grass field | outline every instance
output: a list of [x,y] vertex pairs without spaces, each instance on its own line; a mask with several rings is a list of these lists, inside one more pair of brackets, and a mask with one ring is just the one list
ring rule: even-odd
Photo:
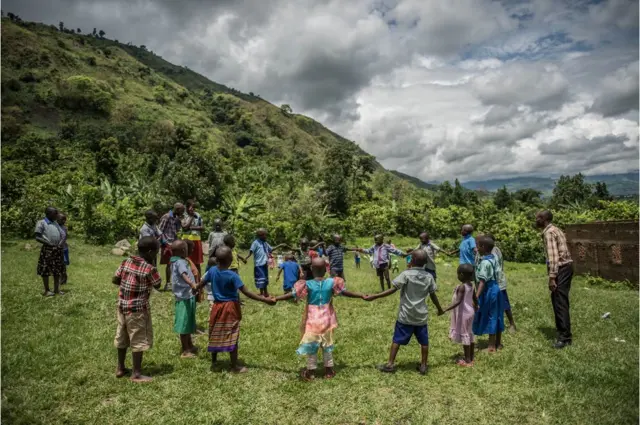
[[[398,358],[399,371],[393,375],[383,375],[374,368],[387,358],[399,297],[394,296],[371,303],[338,297],[335,302],[340,325],[336,332],[336,379],[302,383],[296,375],[303,362],[295,353],[299,340],[298,328],[303,306],[285,302],[273,307],[247,300],[241,330],[240,357],[251,370],[243,376],[209,372],[210,361],[206,351],[206,336],[195,339],[202,350],[198,359],[180,360],[178,337],[172,333],[173,301],[171,294],[154,292],[152,299],[155,345],[144,358],[144,371],[155,378],[151,384],[137,385],[114,377],[117,353],[113,346],[117,289],[109,281],[121,259],[109,255],[109,248],[89,246],[72,239],[68,291],[66,297],[41,298],[41,283],[35,273],[38,251],[23,251],[24,241],[2,243],[2,422],[17,424],[165,424],[199,423],[216,424],[421,424],[496,423],[513,424],[633,424],[638,422],[638,292],[587,287],[582,277],[574,280],[572,292],[572,318],[575,338],[573,346],[560,352],[550,348],[555,332],[543,265],[507,264],[509,292],[519,333],[505,336],[505,350],[495,355],[478,354],[475,368],[463,369],[454,365],[451,358],[462,350],[448,341],[449,316],[438,317],[430,304],[430,371],[426,377],[414,372],[420,349],[415,341],[401,349]],[[348,288],[371,293],[379,289],[373,270],[365,264],[356,272],[351,255],[346,258]],[[455,267],[439,264],[438,295],[444,307],[451,301]],[[250,264],[241,270],[242,279],[253,289]],[[200,304],[197,323],[205,325],[207,307]],[[612,312],[609,320],[599,318],[606,312]]]

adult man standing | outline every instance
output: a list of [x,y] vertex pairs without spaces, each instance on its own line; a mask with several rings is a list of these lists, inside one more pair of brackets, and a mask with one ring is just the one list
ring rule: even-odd
[[221,218],[216,218],[214,221],[214,230],[209,234],[208,241],[209,248],[208,249],[208,254],[209,258],[214,256],[217,248],[224,245],[224,237],[228,234],[223,229],[223,224]]
[[170,260],[172,255],[171,246],[172,242],[176,240],[178,234],[181,229],[181,219],[185,211],[184,205],[180,203],[176,203],[173,209],[161,217],[159,225],[160,232],[162,233],[162,239],[165,244],[162,249],[161,260],[160,264],[166,265],[166,278],[164,290],[167,291],[169,288],[171,277],[171,265]]
[[572,343],[572,337],[570,320],[569,295],[573,273],[573,265],[564,233],[552,224],[553,216],[550,211],[546,210],[536,213],[536,225],[542,232],[546,252],[548,273],[548,286],[551,293],[551,299],[555,317],[556,327],[558,335],[554,348],[561,349]]

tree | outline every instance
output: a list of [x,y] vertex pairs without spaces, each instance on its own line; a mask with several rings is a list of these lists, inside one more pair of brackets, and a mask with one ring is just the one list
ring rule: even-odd
[[323,180],[323,190],[326,194],[330,212],[344,217],[348,211],[350,205],[348,185],[349,177],[351,176],[353,168],[353,157],[351,151],[343,145],[337,145],[330,148],[325,156],[324,165],[322,172]]
[[438,186],[437,191],[435,202],[436,206],[441,207],[448,207],[451,203],[451,198],[453,194],[453,188],[449,181],[445,181]]
[[93,28],[92,36],[93,35],[95,37],[97,33],[96,28]]
[[594,194],[595,199],[609,201],[613,199],[611,195],[609,193],[607,186],[605,182],[596,182],[594,188]]
[[511,202],[511,197],[508,190],[507,190],[506,186],[504,186],[498,190],[495,195],[493,200],[496,208],[501,209],[507,209]]
[[291,107],[287,104],[283,104],[280,108],[282,113],[286,116],[288,117],[292,115],[293,112]]
[[356,189],[362,185],[365,181],[369,181],[371,175],[375,170],[375,158],[370,155],[357,156],[353,162],[352,194],[352,197],[355,193]]
[[81,29],[79,28],[77,28],[76,31],[77,34],[81,34]]
[[451,204],[461,206],[465,206],[464,189],[461,185],[458,179],[456,178],[454,185],[453,191],[451,197]]
[[542,194],[539,190],[528,188],[526,189],[520,189],[512,193],[512,199],[521,202],[526,205],[539,205],[541,200],[540,198]]
[[105,31],[101,30],[100,29],[99,34],[98,32],[100,38],[104,38],[105,34],[106,34]]
[[61,32],[64,32],[65,26],[64,28],[64,24],[61,20],[59,23],[59,28]]
[[551,204],[554,208],[570,205],[583,204],[589,201],[592,195],[591,185],[584,181],[584,176],[580,173],[573,176],[561,176],[556,183],[552,193]]

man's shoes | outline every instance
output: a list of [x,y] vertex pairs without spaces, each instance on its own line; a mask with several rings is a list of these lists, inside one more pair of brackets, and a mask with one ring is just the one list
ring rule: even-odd
[[572,344],[570,340],[568,341],[557,341],[553,346],[553,348],[558,349],[562,349]]

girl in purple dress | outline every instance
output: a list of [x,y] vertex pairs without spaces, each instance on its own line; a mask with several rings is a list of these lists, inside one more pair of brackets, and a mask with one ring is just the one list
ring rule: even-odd
[[463,345],[464,351],[464,359],[460,359],[456,362],[459,366],[466,367],[474,366],[474,337],[472,329],[475,312],[477,305],[477,300],[472,282],[474,271],[472,264],[463,264],[458,267],[457,272],[458,279],[461,283],[455,288],[451,305],[445,309],[442,313],[452,310],[450,330],[449,336],[452,341]]

